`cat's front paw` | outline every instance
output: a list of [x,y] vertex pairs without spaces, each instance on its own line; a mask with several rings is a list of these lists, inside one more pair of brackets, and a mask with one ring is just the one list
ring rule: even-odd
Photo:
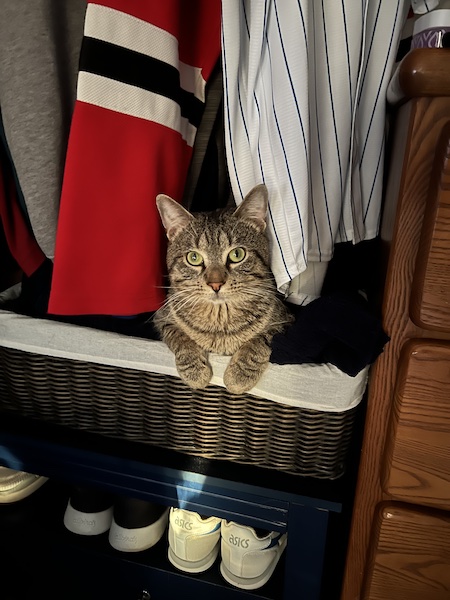
[[260,371],[251,371],[242,367],[239,363],[230,363],[226,369],[224,375],[224,383],[228,391],[234,394],[242,394],[248,391],[254,387],[260,378],[264,369]]
[[209,383],[212,376],[212,369],[208,362],[206,357],[189,357],[189,360],[176,360],[177,369],[181,379],[190,387],[194,389],[204,389]]

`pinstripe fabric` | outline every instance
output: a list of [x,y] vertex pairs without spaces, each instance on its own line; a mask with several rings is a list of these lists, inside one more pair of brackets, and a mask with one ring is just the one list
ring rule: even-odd
[[401,33],[410,5],[406,0],[227,0],[222,2],[222,59],[223,63],[226,151],[232,189],[238,204],[255,183],[265,182],[270,191],[269,228],[272,253],[272,267],[279,289],[298,303],[305,299],[301,284],[289,285],[312,263],[330,261],[335,243],[349,241],[355,243],[375,237],[378,232],[382,197],[385,121],[385,96]]

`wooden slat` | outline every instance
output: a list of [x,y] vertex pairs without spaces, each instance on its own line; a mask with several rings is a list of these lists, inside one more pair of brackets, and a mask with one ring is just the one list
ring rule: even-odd
[[362,600],[450,600],[450,516],[446,513],[428,513],[393,503],[382,505],[376,516],[372,539],[372,545]]
[[388,435],[383,472],[383,485],[385,492],[396,498],[418,504],[450,509],[450,342],[426,341],[411,340],[406,345],[401,354],[390,427]]

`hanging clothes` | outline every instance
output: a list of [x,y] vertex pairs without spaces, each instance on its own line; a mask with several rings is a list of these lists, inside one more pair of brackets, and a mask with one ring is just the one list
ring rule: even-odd
[[11,255],[26,276],[31,276],[44,262],[46,258],[36,241],[20,208],[17,197],[17,191],[14,179],[6,152],[0,143],[0,225],[3,229],[7,245]]
[[395,60],[399,37],[411,3],[404,0],[322,1],[310,0],[224,0],[222,4],[223,18],[222,52],[224,87],[226,151],[232,189],[238,205],[255,184],[265,182],[269,191],[269,207],[268,230],[271,244],[272,268],[280,291],[299,304],[307,300],[312,288],[318,296],[335,243],[373,239],[378,234],[382,196],[385,137],[385,94]]
[[187,177],[182,201],[182,205],[191,212],[211,211],[224,208],[228,205],[235,206],[229,182],[225,153],[223,114],[223,85],[221,64],[219,60],[208,82],[206,96],[205,109],[197,133]]
[[86,5],[86,0],[72,0],[66,3],[59,0],[14,0],[0,0],[0,106],[8,148],[12,158],[34,237],[45,255],[52,260],[54,256],[55,239],[63,173],[69,131],[76,92],[76,81]]
[[181,201],[185,181],[197,129],[203,110],[206,83],[220,55],[220,0],[145,2],[138,0],[104,0],[88,3],[78,79],[77,100],[73,117],[63,184],[49,312],[62,315],[100,314],[125,316],[156,310],[164,302],[165,237],[155,202],[157,194],[165,193]]

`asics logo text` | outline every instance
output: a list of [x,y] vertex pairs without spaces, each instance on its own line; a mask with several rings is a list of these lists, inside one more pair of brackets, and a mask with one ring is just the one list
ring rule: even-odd
[[232,545],[243,548],[248,548],[250,543],[250,539],[248,538],[241,538],[237,536],[235,536],[231,534],[229,538],[229,541]]
[[177,517],[175,519],[175,524],[179,526],[181,528],[186,530],[191,531],[193,527],[193,523],[184,519]]

